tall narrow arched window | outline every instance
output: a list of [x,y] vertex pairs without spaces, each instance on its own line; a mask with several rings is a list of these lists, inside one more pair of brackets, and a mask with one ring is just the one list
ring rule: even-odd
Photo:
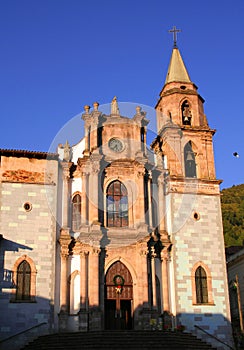
[[196,302],[199,304],[203,304],[208,303],[208,296],[207,277],[206,272],[202,266],[200,266],[196,269],[195,273],[195,277],[196,295]]
[[107,219],[107,226],[110,227],[123,227],[128,226],[128,198],[127,191],[126,187],[119,181],[118,180],[114,181],[108,186],[107,191],[106,197]]
[[29,263],[25,260],[24,260],[18,265],[17,272],[16,300],[30,300],[31,298],[31,268]]
[[184,151],[185,172],[185,174],[186,177],[195,178],[196,176],[196,167],[195,154],[192,149],[192,144],[190,140],[185,146]]
[[77,194],[73,197],[72,202],[72,227],[73,231],[79,230],[81,222],[81,196],[78,194]]

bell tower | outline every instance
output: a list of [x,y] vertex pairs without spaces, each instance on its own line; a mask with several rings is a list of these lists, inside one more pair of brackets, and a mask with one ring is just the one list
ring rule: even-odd
[[[204,110],[204,100],[198,92],[198,88],[191,79],[176,43],[176,34],[178,30],[174,27],[172,31],[174,35],[174,43],[165,82],[156,105],[157,127],[157,138],[150,144],[155,153],[156,169],[164,175],[160,179],[164,192],[162,210],[159,211],[164,228],[172,245],[170,256],[169,279],[170,311],[180,323],[186,326],[188,330],[201,336],[193,325],[206,326],[211,325],[209,329],[211,334],[221,336],[221,325],[226,327],[224,338],[229,341],[230,328],[226,321],[230,319],[227,281],[225,263],[224,245],[219,186],[221,181],[216,179],[213,148],[213,137],[215,130],[210,128]],[[199,273],[206,282],[205,287],[199,283]],[[204,316],[209,313],[211,321]],[[204,299],[198,296],[204,294]],[[220,313],[223,317],[218,319]]]
[[197,178],[207,180],[215,180],[215,173],[212,143],[212,137],[216,131],[209,127],[206,116],[204,113],[204,99],[199,95],[197,86],[191,80],[179,50],[176,45],[173,48],[165,83],[160,93],[160,96],[155,108],[157,112],[157,123],[158,133],[163,141],[163,152],[167,159],[167,166],[172,176],[178,176],[188,178]]

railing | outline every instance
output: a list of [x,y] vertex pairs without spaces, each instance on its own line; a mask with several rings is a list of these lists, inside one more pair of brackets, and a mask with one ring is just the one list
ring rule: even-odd
[[31,327],[27,329],[22,331],[10,336],[9,337],[2,340],[0,340],[0,344],[13,338],[20,335],[28,332],[29,331],[39,327],[43,325],[47,324],[47,322],[43,322],[39,324]]
[[223,344],[232,350],[235,350],[235,348],[231,347],[231,346],[219,339],[215,336],[211,334],[202,328],[197,325],[194,325],[194,327],[200,330],[212,338]]

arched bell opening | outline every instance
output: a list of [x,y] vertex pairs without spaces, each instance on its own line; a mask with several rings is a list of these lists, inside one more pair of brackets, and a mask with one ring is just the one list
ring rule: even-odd
[[181,107],[182,121],[183,126],[184,125],[189,125],[190,127],[192,120],[192,114],[190,108],[189,102],[186,100],[182,103]]
[[193,152],[192,143],[190,140],[185,146],[184,151],[185,172],[185,176],[191,178],[195,178],[197,177],[196,166],[195,153]]

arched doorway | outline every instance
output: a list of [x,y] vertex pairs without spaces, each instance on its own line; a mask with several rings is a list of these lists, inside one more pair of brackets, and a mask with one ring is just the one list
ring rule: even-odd
[[117,261],[111,266],[107,272],[105,279],[105,329],[115,330],[118,329],[132,329],[132,313],[133,291],[133,284],[132,277],[129,271],[125,265],[121,261]]

